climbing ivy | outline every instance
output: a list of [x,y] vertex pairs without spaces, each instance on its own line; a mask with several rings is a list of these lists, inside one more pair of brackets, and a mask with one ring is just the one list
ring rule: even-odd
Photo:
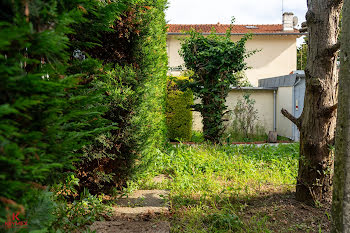
[[246,42],[251,36],[247,34],[242,37],[237,43],[230,40],[231,32],[231,26],[225,36],[219,36],[213,30],[209,37],[193,30],[188,32],[188,36],[182,43],[180,54],[184,59],[186,68],[194,72],[189,80],[184,80],[179,84],[184,90],[188,88],[192,90],[195,97],[200,99],[201,103],[193,105],[195,111],[199,111],[203,118],[203,131],[205,139],[215,143],[219,142],[221,136],[224,130],[223,116],[228,113],[225,100],[232,85],[236,85],[239,80],[237,73],[248,68],[244,60],[254,52],[247,52],[245,46]]

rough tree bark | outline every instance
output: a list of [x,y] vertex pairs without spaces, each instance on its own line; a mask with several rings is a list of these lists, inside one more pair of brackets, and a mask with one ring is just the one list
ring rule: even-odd
[[306,88],[303,111],[300,117],[296,118],[283,109],[282,114],[292,121],[298,128],[300,132],[300,154],[299,167],[296,190],[296,199],[311,204],[318,202],[322,202],[331,198],[332,173],[333,159],[331,147],[334,143],[336,120],[337,96],[337,84],[338,80],[337,69],[337,58],[339,47],[337,40],[339,31],[338,25],[340,12],[343,4],[343,0],[307,0],[308,11],[306,14],[306,22],[308,30],[308,54],[307,65],[305,70],[306,78]]
[[341,64],[339,80],[339,88],[338,101],[339,105],[337,115],[337,121],[335,151],[334,178],[332,212],[332,233],[350,232],[350,174],[346,171],[350,171],[350,89],[349,91],[350,83],[350,5],[350,1],[344,1],[343,17],[342,22],[343,22],[341,38]]

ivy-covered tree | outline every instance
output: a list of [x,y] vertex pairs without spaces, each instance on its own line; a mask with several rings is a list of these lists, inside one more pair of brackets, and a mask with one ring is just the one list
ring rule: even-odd
[[224,131],[223,116],[228,113],[226,103],[226,98],[232,85],[237,85],[238,81],[238,77],[237,73],[248,68],[244,60],[252,53],[247,53],[245,45],[251,35],[245,35],[237,42],[231,41],[231,28],[227,31],[226,36],[216,35],[214,31],[207,37],[202,34],[193,30],[189,32],[189,36],[183,41],[180,53],[184,60],[186,68],[194,72],[188,81],[184,81],[180,84],[181,88],[185,89],[189,88],[193,92],[194,96],[200,99],[202,103],[194,105],[194,110],[201,113],[203,120],[203,131],[205,139],[213,142],[218,143]]
[[350,128],[349,120],[350,102],[350,95],[349,91],[350,83],[350,65],[347,53],[350,51],[350,45],[348,42],[350,39],[350,19],[349,15],[350,11],[350,1],[344,1],[343,11],[344,15],[342,19],[343,25],[340,40],[341,45],[340,48],[340,63],[339,82],[338,103],[337,120],[336,124],[335,151],[334,171],[333,184],[332,209],[332,222],[331,233],[350,232],[349,199],[350,188],[349,184],[350,150],[349,146],[350,136],[349,132]]

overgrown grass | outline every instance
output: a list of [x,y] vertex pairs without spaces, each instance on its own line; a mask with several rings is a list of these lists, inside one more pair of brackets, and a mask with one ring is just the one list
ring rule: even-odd
[[204,142],[204,136],[202,132],[198,131],[192,131],[192,133],[191,142],[200,143]]
[[231,133],[227,133],[222,137],[225,138],[225,142],[229,143],[240,142],[252,142],[263,141],[267,141],[268,139],[268,137],[264,131],[264,133],[256,134],[250,134],[246,135],[242,133],[238,132],[229,132]]
[[[223,135],[222,140],[223,143],[229,143],[227,144],[238,142],[259,142],[266,141],[268,140],[268,136],[264,131],[258,134],[250,134],[247,136],[241,133],[230,131],[232,132],[227,132]],[[201,143],[205,142],[204,141],[204,137],[202,132],[198,131],[192,131],[192,136],[190,142]],[[292,140],[286,137],[277,135],[277,140],[280,141],[287,141],[292,142]]]
[[[148,170],[135,182],[130,184],[129,188],[148,189],[162,188],[171,190],[169,199],[172,215],[172,232],[269,232],[265,227],[267,219],[258,218],[248,225],[242,221],[239,213],[245,208],[245,202],[266,193],[276,192],[283,193],[293,191],[295,186],[297,172],[298,154],[298,144],[271,146],[214,146],[205,144],[200,146],[190,146],[180,145],[176,147],[171,146],[164,152],[158,151],[151,163]],[[159,184],[153,183],[152,178],[159,174],[164,174],[170,178]]]

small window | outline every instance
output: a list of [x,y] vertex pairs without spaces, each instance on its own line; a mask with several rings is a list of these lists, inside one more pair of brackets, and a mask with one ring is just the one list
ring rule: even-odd
[[258,29],[258,27],[256,26],[244,26],[248,29]]

